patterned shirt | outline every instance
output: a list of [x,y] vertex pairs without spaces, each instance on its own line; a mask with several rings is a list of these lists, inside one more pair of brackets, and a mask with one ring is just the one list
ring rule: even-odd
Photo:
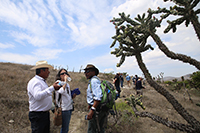
[[89,105],[93,105],[94,101],[94,100],[101,101],[101,100],[103,96],[102,91],[100,85],[101,87],[101,82],[97,76],[93,76],[89,81],[87,91],[87,102]]

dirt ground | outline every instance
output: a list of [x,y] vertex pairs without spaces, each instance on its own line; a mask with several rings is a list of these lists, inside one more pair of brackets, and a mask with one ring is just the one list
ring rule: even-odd
[[[168,118],[168,120],[174,121],[187,124],[187,123],[173,108],[171,104],[169,104],[165,98],[154,90],[153,88],[148,85],[146,85],[146,89],[143,90],[144,95],[143,99],[143,103],[146,108],[145,112],[146,111],[155,114],[164,118]],[[181,131],[177,130],[171,129],[163,125],[153,121],[151,119],[147,118],[140,118],[136,119],[135,117],[134,124],[134,133],[181,133]],[[174,95],[177,100],[183,105],[186,110],[198,120],[200,121],[200,115],[199,110],[200,112],[200,107],[196,106],[195,103],[199,103],[200,102],[200,98],[192,95],[192,98],[193,102],[192,104],[187,95],[182,95],[186,92],[171,92],[173,91],[169,92]],[[88,113],[86,112],[74,111],[76,112],[73,112],[70,124],[70,129],[69,133],[81,133],[86,132],[87,126],[87,121],[84,120],[84,116]],[[121,96],[116,102],[124,102],[124,99],[130,95],[130,94],[135,93],[135,89],[134,91],[133,86],[129,88],[126,84],[122,89]],[[132,133],[132,131],[128,132],[126,130],[126,133]],[[113,132],[111,131],[105,131],[108,132]],[[85,126],[83,130],[83,125]]]
[[[17,96],[22,98],[22,100],[18,99],[14,101],[8,100],[5,98],[1,98],[1,105],[2,109],[0,112],[2,115],[0,131],[3,133],[14,133],[12,132],[21,133],[31,133],[30,123],[28,119],[28,101],[26,91],[19,91]],[[146,89],[144,89],[143,103],[147,110],[143,110],[139,107],[137,108],[141,111],[146,111],[155,114],[164,118],[168,118],[168,120],[187,124],[187,122],[173,109],[172,105],[168,103],[166,99],[161,95],[155,91],[152,87],[146,85]],[[133,116],[131,116],[129,121],[131,121],[127,127],[121,126],[121,123],[117,123],[113,129],[106,130],[106,133],[132,133],[132,132],[137,133],[181,133],[181,131],[172,129],[165,126],[156,122],[155,122],[148,118],[136,118]],[[69,133],[87,133],[87,120],[84,120],[84,118],[87,113],[86,107],[77,105],[75,108],[75,111],[73,111],[70,123],[70,128]],[[196,96],[191,93],[190,92],[193,103],[191,103],[187,95],[183,96],[184,92],[182,89],[182,92],[178,92],[170,91],[174,96],[182,105],[185,109],[199,121],[200,121],[200,107],[195,105],[200,102],[200,97]],[[136,92],[132,87],[126,87],[122,88],[121,97],[115,102],[123,102],[126,97],[131,96],[129,95]],[[61,126],[57,127],[53,125],[53,114],[51,111],[51,133],[59,133]],[[119,131],[115,132],[118,127]],[[14,122],[10,121],[14,119]],[[12,96],[12,93],[9,95]],[[22,111],[25,110],[25,112]],[[82,99],[85,100],[87,99]]]

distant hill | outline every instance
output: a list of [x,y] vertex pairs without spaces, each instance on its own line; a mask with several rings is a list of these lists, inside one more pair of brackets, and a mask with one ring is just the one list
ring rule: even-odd
[[[172,81],[174,79],[178,79],[176,80],[181,81],[181,77],[177,77],[167,76],[168,77],[164,77],[164,81]],[[188,79],[192,79],[189,77],[193,74],[188,74],[183,76],[185,80]]]

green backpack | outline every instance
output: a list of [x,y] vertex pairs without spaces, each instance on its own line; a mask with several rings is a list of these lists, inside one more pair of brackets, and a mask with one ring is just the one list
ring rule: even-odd
[[[116,90],[115,90],[113,85],[108,81],[107,80],[103,80],[102,82],[101,80],[101,87],[103,96],[101,101],[100,108],[100,109],[105,110],[109,111],[107,110],[112,109],[115,104],[116,97],[117,95]],[[90,89],[93,94],[92,90],[91,85],[91,84],[90,82]]]

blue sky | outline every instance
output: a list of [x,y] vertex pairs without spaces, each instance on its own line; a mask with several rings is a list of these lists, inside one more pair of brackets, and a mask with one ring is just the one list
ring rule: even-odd
[[[135,57],[126,58],[126,60],[122,66],[118,68],[116,66],[120,59],[109,53],[114,50],[110,48],[112,41],[111,37],[115,35],[115,29],[113,24],[109,22],[113,17],[119,17],[118,13],[124,12],[131,15],[132,19],[138,14],[146,13],[149,7],[152,9],[157,9],[157,7],[168,7],[173,3],[169,2],[164,2],[161,0],[86,0],[82,1],[78,0],[0,0],[0,62],[8,62],[33,65],[39,60],[47,60],[49,64],[66,68],[68,65],[68,70],[70,71],[74,70],[78,72],[81,66],[84,68],[88,63],[92,63],[98,67],[100,71],[108,73],[114,71],[114,73],[119,72],[126,72],[131,75],[137,74],[142,77],[142,73],[137,64]],[[165,21],[156,33],[158,34],[169,49],[178,53],[186,54],[198,60],[200,59],[200,52],[199,48],[200,44],[191,25],[187,29],[184,24],[178,26],[177,32],[173,34],[171,31],[167,34],[163,34],[163,30],[167,27],[166,22]],[[169,59],[160,51],[151,38],[147,41],[156,49],[143,53],[143,59],[152,76],[156,76],[163,72],[164,72],[164,76],[173,76],[177,77],[197,71],[195,67],[181,62]]]

